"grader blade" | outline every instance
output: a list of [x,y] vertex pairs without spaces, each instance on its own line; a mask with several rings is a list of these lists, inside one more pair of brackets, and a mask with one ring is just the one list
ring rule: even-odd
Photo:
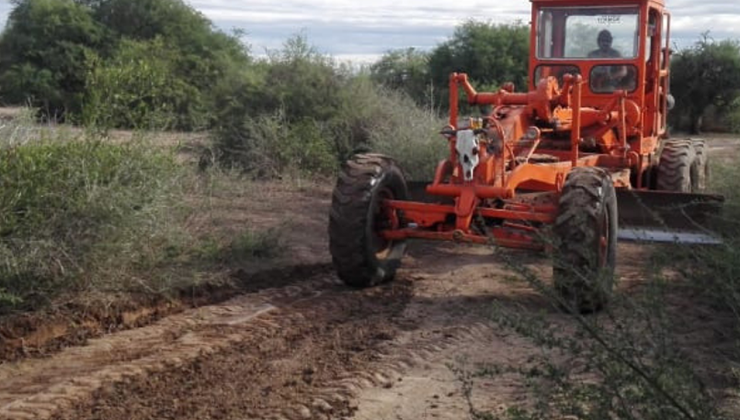
[[619,190],[617,194],[618,202],[619,226],[619,239],[637,241],[682,243],[693,244],[717,244],[722,243],[721,237],[716,233],[712,231],[712,225],[721,211],[724,197],[719,195],[654,191]]

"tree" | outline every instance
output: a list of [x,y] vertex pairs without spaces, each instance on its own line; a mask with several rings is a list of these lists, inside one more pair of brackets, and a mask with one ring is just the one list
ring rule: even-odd
[[[164,55],[170,63],[153,63],[152,67],[163,66],[169,69],[167,76],[171,81],[172,89],[159,91],[167,97],[152,100],[161,103],[164,99],[168,108],[175,116],[175,127],[182,129],[194,129],[206,127],[213,123],[213,91],[220,81],[232,74],[239,68],[246,67],[250,62],[248,51],[235,35],[229,35],[217,30],[207,18],[181,0],[77,0],[93,9],[96,20],[107,29],[118,42],[133,40],[145,45],[161,45],[160,51],[172,51]],[[152,56],[141,55],[138,60],[158,60]],[[121,54],[121,47],[113,49],[113,54]]]
[[429,63],[429,54],[412,48],[393,50],[383,55],[381,59],[370,67],[371,80],[388,88],[403,92],[413,99],[418,105],[428,107],[433,105],[430,95],[433,90],[430,76]]
[[30,103],[45,110],[49,115],[62,117],[69,112],[75,113],[80,110],[85,87],[85,78],[90,60],[97,56],[96,51],[103,40],[103,29],[93,20],[90,9],[71,0],[14,0],[15,7],[9,16],[6,28],[0,41],[0,93],[6,101],[18,104]]
[[340,105],[340,90],[347,80],[337,71],[331,58],[321,54],[311,45],[303,34],[296,34],[285,41],[282,50],[271,52],[266,74],[267,84],[260,100],[265,111],[280,109],[284,111],[287,119],[292,122],[307,118],[326,121],[334,115]]
[[[0,94],[6,102],[39,106],[50,116],[72,116],[79,120],[105,122],[118,126],[125,123],[141,127],[143,115],[147,109],[165,110],[178,129],[195,129],[211,125],[215,117],[212,111],[213,91],[220,81],[250,63],[248,51],[236,35],[228,35],[215,29],[211,22],[181,0],[13,0],[14,8],[0,40]],[[85,105],[85,100],[106,100],[105,94],[117,92],[115,107],[130,105],[132,109],[103,118],[93,105]],[[121,89],[133,89],[127,93]]]
[[708,107],[715,106],[723,115],[740,96],[740,44],[735,40],[724,40],[716,43],[706,32],[692,47],[685,49],[674,55],[671,67],[671,91],[676,99],[676,107],[672,117],[674,125],[681,125],[681,120],[688,120],[688,127],[693,134],[701,132],[702,120]]
[[85,125],[103,128],[121,128],[160,129],[172,126],[181,127],[191,125],[192,121],[181,121],[180,118],[191,118],[190,113],[176,113],[182,104],[201,96],[196,88],[186,84],[181,78],[173,78],[176,52],[166,46],[160,38],[148,41],[123,40],[116,54],[110,59],[96,63],[88,76],[85,100],[82,116]]
[[473,21],[471,20],[456,28],[452,38],[438,46],[431,54],[429,61],[431,78],[436,86],[447,86],[449,74],[453,72],[463,72],[468,74],[471,80],[480,87],[496,88],[507,82],[514,82],[518,90],[526,90],[529,48],[529,28],[520,23],[512,24],[497,24]]

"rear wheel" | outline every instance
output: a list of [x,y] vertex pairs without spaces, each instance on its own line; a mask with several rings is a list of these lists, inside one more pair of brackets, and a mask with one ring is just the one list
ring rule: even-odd
[[574,169],[569,173],[559,200],[558,212],[553,230],[555,237],[553,272],[554,285],[564,300],[566,308],[586,312],[597,311],[607,302],[612,290],[616,255],[617,223],[617,210],[616,195],[612,180],[607,171],[592,167],[580,167]]
[[702,192],[707,189],[710,177],[710,169],[708,157],[708,149],[704,140],[693,140],[692,142],[695,153],[695,158],[692,164],[691,170],[692,182],[692,190],[695,192]]
[[694,163],[696,157],[696,153],[692,142],[684,140],[672,140],[666,142],[661,153],[657,174],[657,189],[662,190],[676,192],[691,192],[696,184],[696,182],[692,182],[692,172],[697,172]]
[[339,276],[347,285],[358,287],[367,287],[393,278],[405,251],[405,241],[389,241],[378,235],[380,231],[398,226],[398,215],[382,206],[383,200],[407,200],[407,187],[403,174],[393,160],[380,154],[361,154],[355,156],[344,164],[333,193],[329,225],[330,250],[333,262]]

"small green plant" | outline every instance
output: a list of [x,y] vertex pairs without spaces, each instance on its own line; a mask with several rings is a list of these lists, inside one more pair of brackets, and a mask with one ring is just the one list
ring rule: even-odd
[[263,231],[259,231],[248,229],[243,232],[232,240],[228,247],[224,251],[224,259],[229,262],[234,263],[243,263],[252,261],[256,259],[271,258],[279,255],[284,247],[279,229],[268,229]]

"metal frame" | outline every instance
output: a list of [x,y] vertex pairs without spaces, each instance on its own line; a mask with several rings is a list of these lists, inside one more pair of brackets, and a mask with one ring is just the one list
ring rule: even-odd
[[[542,59],[537,57],[538,15],[541,7],[566,7],[593,6],[593,2],[582,0],[533,0],[530,62],[530,84],[528,92],[516,93],[512,84],[506,84],[497,92],[476,92],[464,73],[453,73],[449,79],[450,123],[443,131],[449,142],[450,155],[438,165],[433,182],[425,188],[428,195],[442,197],[453,204],[387,200],[383,202],[384,213],[391,222],[390,227],[377,234],[391,241],[412,238],[486,243],[492,238],[501,246],[537,249],[547,246],[540,233],[542,227],[554,223],[559,196],[566,178],[573,167],[596,166],[608,169],[618,189],[643,189],[643,175],[654,162],[660,139],[665,133],[670,54],[667,49],[668,41],[661,36],[669,34],[667,13],[661,0],[610,0],[609,5],[633,5],[639,8],[639,47],[637,56],[619,62],[637,68],[636,90],[629,92],[619,90],[609,94],[593,93],[581,75],[565,75],[562,87],[553,76],[534,81],[535,68],[540,65],[573,65],[581,68],[581,74],[589,74],[593,66],[605,64],[604,59]],[[465,180],[457,147],[457,138],[461,130],[472,130],[481,141],[473,151],[478,161],[471,180]],[[493,112],[483,119],[460,122],[458,100],[463,92],[469,105],[493,105]],[[651,41],[647,43],[649,18],[658,15]],[[537,160],[540,154],[558,161],[546,163]],[[592,151],[584,151],[584,141],[593,141]]]

